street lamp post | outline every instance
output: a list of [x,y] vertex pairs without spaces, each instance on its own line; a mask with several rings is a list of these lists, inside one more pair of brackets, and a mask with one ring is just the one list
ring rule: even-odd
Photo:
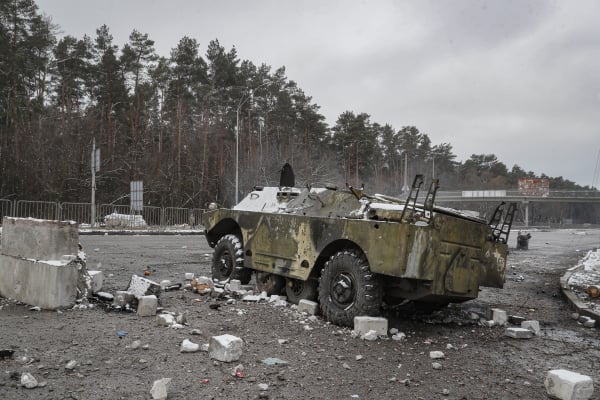
[[252,99],[254,92],[258,89],[271,83],[271,81],[267,81],[252,89],[249,89],[240,99],[236,112],[236,125],[235,130],[236,140],[235,165],[236,163],[235,174],[235,204],[238,205],[239,195],[239,116],[241,108],[248,100]]

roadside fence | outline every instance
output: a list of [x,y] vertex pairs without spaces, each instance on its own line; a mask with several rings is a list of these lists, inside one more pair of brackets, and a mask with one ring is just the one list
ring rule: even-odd
[[[93,228],[99,227],[109,229],[167,229],[171,228],[190,229],[197,229],[201,224],[201,217],[204,210],[199,208],[188,208],[166,207],[146,206],[140,211],[131,210],[130,205],[101,204],[96,206],[96,216]],[[52,202],[0,199],[0,227],[4,217],[30,218],[54,220],[68,220],[77,222],[81,228],[92,228],[92,212],[91,203]]]

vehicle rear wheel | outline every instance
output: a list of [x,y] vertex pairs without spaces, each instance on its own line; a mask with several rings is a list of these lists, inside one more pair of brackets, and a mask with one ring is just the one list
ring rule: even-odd
[[222,237],[217,243],[214,250],[212,265],[212,278],[222,282],[226,282],[232,279],[236,279],[240,280],[242,284],[246,284],[250,281],[252,270],[244,267],[243,256],[243,250],[240,238],[233,234],[229,234]]
[[317,301],[318,287],[318,281],[315,279],[308,279],[304,281],[298,279],[294,279],[288,278],[286,281],[286,295],[289,302],[294,304],[298,304],[301,299],[305,299],[313,301]]
[[382,287],[377,276],[371,272],[366,259],[361,252],[354,250],[339,251],[327,261],[321,275],[319,286],[319,300],[322,312],[326,319],[335,324],[345,326],[353,326],[355,316],[376,316],[380,314],[380,308],[382,303],[383,293]]
[[279,295],[283,291],[285,284],[285,278],[281,276],[265,272],[256,272],[256,285],[259,292],[265,291],[269,296],[274,295]]

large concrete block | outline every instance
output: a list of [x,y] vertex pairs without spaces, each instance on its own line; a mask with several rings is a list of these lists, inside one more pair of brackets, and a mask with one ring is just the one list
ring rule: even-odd
[[360,335],[363,335],[367,333],[372,330],[376,332],[378,336],[387,336],[388,326],[388,321],[386,318],[378,317],[360,316],[354,317],[354,331]]
[[562,369],[549,371],[544,383],[548,395],[552,396],[561,400],[587,400],[591,398],[594,388],[591,377],[574,372]]
[[239,360],[242,354],[243,340],[233,335],[226,334],[224,335],[211,337],[209,343],[209,354],[210,358],[225,362],[230,362]]
[[78,293],[78,286],[85,287],[85,281],[81,273],[86,269],[82,261],[75,259],[65,264],[36,261],[5,255],[0,255],[0,296],[14,299],[24,303],[40,307],[44,309],[53,309],[69,307],[75,304]]
[[36,260],[59,260],[65,255],[77,255],[79,248],[78,223],[71,221],[55,221],[4,217],[2,229],[2,254],[17,257]]

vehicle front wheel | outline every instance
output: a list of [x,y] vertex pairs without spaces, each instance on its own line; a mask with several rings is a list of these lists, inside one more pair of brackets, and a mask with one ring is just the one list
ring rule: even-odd
[[212,265],[212,278],[222,282],[226,282],[232,279],[236,279],[240,280],[242,284],[246,284],[250,281],[252,270],[244,267],[243,254],[243,250],[241,240],[235,235],[229,234],[222,237],[217,243],[214,250]]
[[383,295],[382,286],[377,276],[371,272],[367,260],[361,252],[354,250],[347,250],[336,253],[327,261],[320,277],[319,290],[319,300],[322,312],[326,319],[332,323],[343,326],[353,326],[355,316],[379,316]]

